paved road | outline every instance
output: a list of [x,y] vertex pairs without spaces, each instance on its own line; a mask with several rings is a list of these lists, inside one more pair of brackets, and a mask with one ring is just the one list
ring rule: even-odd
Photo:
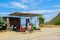
[[60,40],[60,26],[59,28],[55,27],[56,28],[41,28],[41,30],[37,31],[32,32],[34,33],[27,33],[29,32],[24,33],[18,32],[0,32],[0,40]]

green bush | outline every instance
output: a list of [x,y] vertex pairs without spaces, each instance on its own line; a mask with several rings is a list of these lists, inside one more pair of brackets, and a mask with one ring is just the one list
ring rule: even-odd
[[44,27],[44,24],[40,24],[40,27]]
[[55,22],[55,25],[60,25],[60,20],[59,20]]
[[0,16],[0,28],[4,27],[5,25],[6,27],[6,23],[3,19],[2,20]]
[[42,24],[44,24],[44,18],[41,16],[39,16],[39,25]]

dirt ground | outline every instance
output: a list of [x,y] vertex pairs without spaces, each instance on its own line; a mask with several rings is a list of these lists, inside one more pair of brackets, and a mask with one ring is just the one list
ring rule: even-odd
[[32,31],[34,32],[30,33],[28,31],[24,33],[20,32],[16,32],[10,31],[12,32],[8,31],[4,32],[0,32],[0,40],[60,40],[60,27],[54,27],[52,28],[41,28],[41,30],[37,31]]

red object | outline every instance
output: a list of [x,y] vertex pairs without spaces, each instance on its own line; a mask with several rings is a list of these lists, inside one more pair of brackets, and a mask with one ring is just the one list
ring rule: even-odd
[[23,30],[22,26],[20,26],[20,32],[24,31]]

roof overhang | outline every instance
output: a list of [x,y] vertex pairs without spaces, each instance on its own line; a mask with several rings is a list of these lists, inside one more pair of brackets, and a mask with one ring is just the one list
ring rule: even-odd
[[16,12],[8,15],[13,16],[21,16],[32,17],[37,16],[41,16],[41,14],[37,14],[27,13],[24,13]]

